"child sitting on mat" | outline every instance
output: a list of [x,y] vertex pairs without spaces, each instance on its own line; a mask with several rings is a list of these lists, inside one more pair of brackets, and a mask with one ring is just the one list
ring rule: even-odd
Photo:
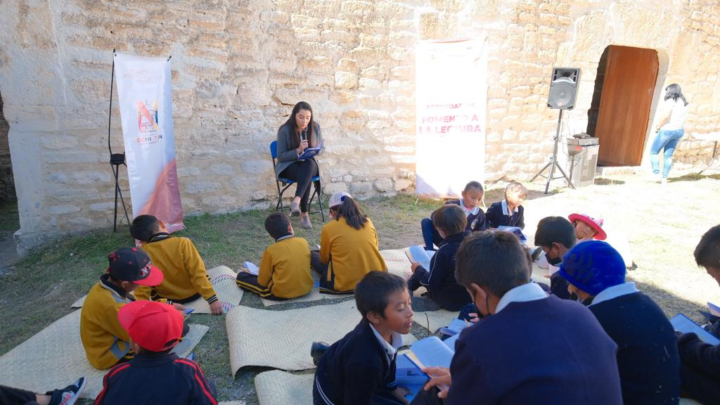
[[370,219],[364,215],[360,207],[348,193],[342,192],[336,192],[331,197],[329,201],[331,221],[324,226],[321,232],[321,246],[319,252],[311,251],[311,263],[314,270],[320,274],[320,291],[324,293],[339,294],[348,294],[352,293],[357,283],[370,271],[387,271],[387,266],[379,250],[377,233]]
[[606,232],[602,228],[604,221],[602,218],[597,218],[584,214],[574,213],[568,216],[569,221],[573,224],[578,242],[590,240],[598,240],[602,241],[606,240],[607,236]]
[[136,298],[140,300],[158,300],[163,298],[175,303],[185,304],[201,297],[208,302],[212,314],[219,315],[223,313],[222,306],[208,277],[205,265],[193,243],[189,238],[181,237],[174,237],[169,234],[163,222],[151,215],[140,215],[134,219],[130,229],[131,236],[141,242],[141,247],[150,257],[155,265],[163,271],[164,281],[159,285],[152,288],[148,287],[140,287],[135,294]]
[[296,298],[307,294],[312,290],[314,282],[310,272],[310,252],[308,243],[305,239],[295,236],[289,218],[283,213],[271,213],[265,221],[265,229],[276,242],[264,251],[260,264],[258,275],[253,275],[244,268],[237,274],[237,284],[240,289],[258,294],[262,298],[273,300],[282,300]]
[[524,208],[522,204],[527,196],[527,190],[520,182],[512,181],[505,187],[505,196],[503,200],[492,204],[488,209],[486,215],[486,228],[496,228],[503,226],[519,227],[520,229],[524,229]]
[[217,405],[214,391],[207,381],[201,368],[195,361],[181,358],[171,352],[180,340],[184,321],[182,313],[167,305],[158,302],[146,301],[137,301],[122,307],[117,315],[120,323],[130,336],[132,347],[136,354],[130,362],[116,366],[107,373],[103,381],[103,388],[95,401],[95,405],[151,404],[155,405],[202,404]]
[[410,291],[415,291],[421,286],[425,286],[428,291],[428,297],[418,298],[413,297],[413,305],[416,310],[436,310],[441,308],[452,311],[458,311],[472,302],[471,298],[464,287],[458,284],[455,278],[455,255],[462,241],[472,233],[466,229],[466,216],[463,209],[456,205],[446,205],[436,210],[433,216],[433,224],[443,239],[437,251],[430,260],[430,267],[429,271],[416,262],[411,263],[413,274],[408,281],[408,287]]
[[135,301],[135,297],[131,294],[140,286],[154,287],[163,281],[163,273],[152,264],[147,254],[139,248],[119,248],[108,256],[109,264],[107,272],[100,277],[100,281],[93,286],[88,294],[81,311],[80,330],[81,339],[86,353],[86,357],[92,366],[98,369],[107,369],[115,365],[119,362],[126,361],[132,358],[134,354],[129,346],[129,337],[118,321],[117,316],[119,310],[125,305]]
[[[482,202],[484,194],[484,190],[480,182],[474,181],[470,181],[465,187],[461,194],[461,198],[457,200],[450,200],[445,203],[447,205],[457,205],[461,207],[467,218],[465,231],[473,231],[484,230],[486,226],[486,219],[485,214],[480,206]],[[436,211],[431,214],[430,218],[424,218],[421,222],[421,227],[426,250],[435,250],[434,245],[440,246],[444,238],[438,232],[433,223],[433,218]]]
[[363,318],[356,328],[326,350],[317,361],[318,366],[315,375],[313,387],[313,401],[314,405],[351,404],[407,404],[403,390],[397,388],[395,379],[396,369],[396,350],[402,346],[402,334],[410,333],[413,321],[413,311],[411,307],[410,295],[404,280],[398,276],[383,272],[374,271],[367,274],[357,285],[355,291],[356,305]]

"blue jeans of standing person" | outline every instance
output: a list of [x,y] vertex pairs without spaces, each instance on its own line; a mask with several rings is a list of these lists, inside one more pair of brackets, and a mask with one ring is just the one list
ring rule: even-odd
[[435,245],[439,246],[444,239],[440,235],[436,228],[435,228],[431,219],[429,218],[424,218],[421,222],[421,227],[423,238],[425,245],[425,250],[436,250],[434,246]]
[[650,157],[653,173],[659,174],[659,162],[658,155],[661,149],[664,149],[664,157],[662,178],[667,179],[672,163],[672,157],[677,145],[684,134],[684,129],[678,130],[660,130],[652,144],[650,153]]

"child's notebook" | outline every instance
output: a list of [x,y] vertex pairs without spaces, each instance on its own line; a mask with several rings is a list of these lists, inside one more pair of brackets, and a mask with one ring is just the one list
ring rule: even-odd
[[243,265],[249,272],[249,273],[257,276],[258,274],[259,276],[259,268],[258,266],[251,262],[246,261]]
[[694,333],[704,342],[712,345],[716,345],[720,344],[720,340],[705,330],[697,324],[683,314],[679,314],[674,317],[670,319],[670,321],[676,331],[679,331],[685,333]]
[[423,339],[412,344],[410,350],[398,355],[396,363],[396,379],[398,386],[407,388],[411,393],[405,398],[411,401],[430,377],[421,371],[422,368],[436,366],[449,368],[454,354],[454,343],[459,333],[444,342],[438,338],[434,336]]
[[527,244],[527,238],[522,231],[522,229],[518,227],[504,226],[498,226],[498,230],[504,231],[515,234],[518,238],[522,244]]
[[430,270],[430,261],[432,257],[435,253],[435,251],[426,251],[422,246],[418,245],[414,245],[409,248],[409,254],[406,253],[410,261],[419,263],[425,270]]

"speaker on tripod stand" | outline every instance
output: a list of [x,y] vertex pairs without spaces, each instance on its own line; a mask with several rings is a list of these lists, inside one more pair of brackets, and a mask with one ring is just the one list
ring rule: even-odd
[[[548,100],[548,107],[552,109],[559,109],[559,115],[556,135],[554,139],[554,148],[552,157],[550,162],[543,167],[529,182],[533,181],[538,177],[543,177],[547,179],[545,194],[547,194],[549,189],[549,185],[552,180],[564,178],[569,186],[574,189],[575,187],[557,162],[558,144],[559,143],[563,112],[565,110],[573,109],[575,105],[578,84],[580,76],[580,68],[554,68],[552,74]],[[555,167],[563,175],[560,177],[554,177]],[[542,174],[549,168],[549,174],[546,176]]]

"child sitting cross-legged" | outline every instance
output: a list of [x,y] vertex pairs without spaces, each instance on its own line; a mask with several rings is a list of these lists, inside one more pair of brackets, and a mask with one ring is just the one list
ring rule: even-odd
[[[462,209],[466,217],[465,231],[477,231],[484,230],[486,226],[486,219],[485,214],[480,206],[482,202],[484,194],[483,186],[478,181],[469,181],[461,193],[461,198],[456,200],[450,200],[445,203],[447,205],[457,205]],[[435,227],[433,219],[437,211],[431,214],[430,218],[424,218],[421,222],[421,227],[426,250],[435,250],[434,245],[440,246],[444,239]]]
[[329,347],[319,359],[313,386],[313,401],[314,405],[351,404],[365,405],[388,404],[408,404],[395,381],[396,367],[396,351],[402,344],[402,334],[410,333],[413,321],[413,312],[406,284],[402,278],[388,273],[375,271],[367,274],[355,287],[355,300],[362,319],[355,329],[340,340]]
[[171,352],[180,340],[183,329],[183,314],[170,306],[159,302],[145,301],[137,301],[123,307],[118,314],[119,323],[125,328],[131,339],[131,344],[136,355],[130,362],[118,365],[109,371],[104,378],[102,391],[97,397],[95,405],[103,405],[150,404],[154,405],[201,404],[217,405],[214,392],[208,383],[201,368],[196,362],[179,357]]
[[81,310],[80,333],[83,346],[88,360],[93,367],[101,370],[110,368],[120,362],[127,361],[132,358],[134,354],[130,347],[127,331],[120,325],[117,316],[119,310],[125,305],[136,300],[132,293],[140,286],[155,286],[161,283],[164,275],[151,262],[147,254],[138,248],[125,247],[116,250],[108,255],[109,265],[107,272],[100,277],[100,281],[93,286],[89,292]]
[[165,299],[172,302],[182,304],[191,302],[201,297],[208,302],[212,314],[219,315],[223,313],[222,306],[208,277],[205,265],[196,248],[190,239],[183,237],[174,237],[169,234],[163,222],[152,215],[140,215],[134,219],[130,229],[131,236],[141,242],[141,247],[150,257],[155,265],[163,272],[164,278],[162,283],[154,287],[140,287],[135,294],[136,298],[140,300],[158,300]]
[[314,282],[310,272],[310,252],[308,243],[305,239],[295,236],[289,218],[283,213],[271,213],[265,221],[265,229],[276,242],[264,251],[260,264],[258,276],[251,274],[245,269],[240,271],[237,276],[237,284],[241,289],[258,294],[260,297],[272,300],[282,300],[296,298],[307,294],[312,290]]
[[524,208],[522,204],[527,196],[527,190],[520,182],[512,181],[505,187],[505,196],[503,200],[492,204],[488,209],[486,215],[486,224],[487,228],[496,228],[503,226],[519,227],[520,229],[524,229]]
[[[416,310],[435,310],[441,308],[452,311],[458,311],[472,302],[471,298],[466,289],[455,280],[455,255],[462,241],[472,233],[466,229],[466,217],[463,209],[456,205],[446,205],[436,210],[433,216],[433,224],[443,239],[437,251],[430,260],[430,269],[423,268],[419,263],[413,262],[411,266],[413,274],[408,281],[408,287],[410,291],[415,291],[421,286],[425,286],[428,291],[428,297],[418,298],[412,298]],[[433,303],[427,303],[428,298]]]

